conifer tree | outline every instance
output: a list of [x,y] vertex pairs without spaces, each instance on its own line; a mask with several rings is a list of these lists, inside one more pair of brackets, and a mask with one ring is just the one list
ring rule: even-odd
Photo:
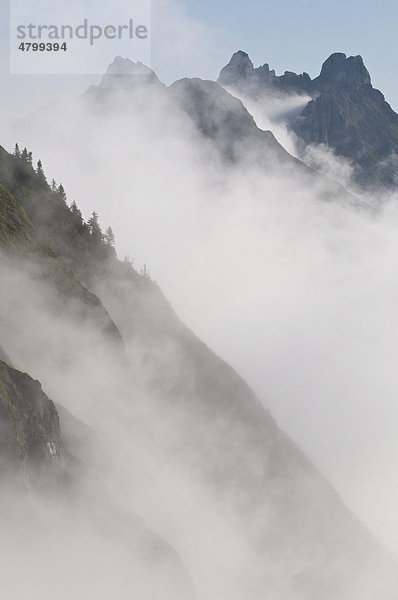
[[83,219],[82,214],[75,201],[73,201],[70,207],[70,210],[74,220],[75,224],[80,232],[84,232],[83,231],[86,227],[83,221]]
[[114,247],[115,245],[115,237],[112,228],[109,226],[106,231],[104,238],[107,245],[111,247]]
[[70,207],[70,209],[73,215],[78,217],[82,217],[82,214],[75,201],[73,201]]
[[14,152],[14,156],[17,158],[21,158],[21,152],[19,146],[19,145],[17,142],[15,145]]
[[36,172],[42,182],[46,182],[46,178],[44,172],[41,160],[39,159],[37,166]]
[[66,193],[64,188],[62,184],[60,184],[57,189],[57,191],[60,196],[65,203],[66,201]]
[[98,218],[98,214],[95,212],[93,212],[91,217],[88,222],[89,231],[92,239],[95,242],[99,242],[103,240],[103,236],[99,223]]

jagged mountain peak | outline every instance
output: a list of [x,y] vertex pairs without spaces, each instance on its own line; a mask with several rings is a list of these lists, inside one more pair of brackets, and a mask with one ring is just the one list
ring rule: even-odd
[[107,85],[112,85],[121,81],[135,84],[138,82],[146,84],[160,84],[160,81],[155,73],[148,67],[141,62],[135,62],[128,58],[117,56],[114,60],[108,67],[102,80],[100,86]]
[[253,62],[251,60],[249,56],[245,51],[239,50],[233,54],[227,66],[230,70],[233,69],[241,73],[240,74],[246,76],[247,72],[251,72],[254,68]]
[[154,75],[153,71],[148,67],[139,61],[135,62],[128,58],[124,58],[120,56],[116,56],[114,60],[108,67],[106,71],[106,75],[144,75],[149,76]]
[[113,62],[109,64],[106,71],[99,84],[90,86],[87,94],[101,100],[114,92],[129,91],[152,86],[163,87],[163,85],[155,73],[148,67],[141,62],[135,62],[128,58],[124,58],[120,56],[116,56]]
[[362,57],[360,55],[347,57],[345,53],[334,53],[323,63],[320,75],[313,81],[314,86],[322,91],[333,89],[342,89],[347,90],[359,88],[363,85],[371,85],[371,78],[369,73],[364,64]]
[[290,71],[285,71],[283,75],[277,76],[274,69],[271,70],[269,64],[266,63],[259,67],[255,68],[251,60],[246,52],[241,50],[233,54],[228,64],[221,71],[217,82],[226,87],[246,92],[249,85],[251,94],[257,96],[263,93],[279,95],[293,93],[306,94],[310,92],[311,84],[311,80],[308,74],[304,73],[299,75]]
[[245,81],[253,75],[254,71],[254,65],[246,52],[239,50],[233,54],[228,64],[221,70],[218,82],[227,87],[234,85],[236,81]]

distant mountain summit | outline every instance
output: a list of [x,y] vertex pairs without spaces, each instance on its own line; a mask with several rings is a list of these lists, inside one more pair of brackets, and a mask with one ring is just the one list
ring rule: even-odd
[[229,63],[221,71],[217,82],[224,86],[248,93],[252,96],[257,97],[261,96],[264,92],[277,95],[283,93],[298,93],[309,94],[311,89],[312,82],[310,76],[306,73],[299,75],[295,73],[287,71],[281,76],[277,76],[274,69],[270,70],[269,64],[265,64],[257,68],[255,68],[247,53],[238,50],[232,57]]
[[102,100],[113,93],[141,89],[142,87],[163,86],[157,76],[151,69],[140,62],[136,62],[118,55],[108,67],[98,86],[91,85],[87,94],[99,100]]
[[320,75],[311,82],[313,93],[334,93],[337,91],[348,91],[356,89],[364,85],[371,85],[371,77],[364,64],[361,56],[355,56],[348,57],[343,53],[334,53],[323,63]]
[[323,63],[320,75],[313,80],[306,72],[300,75],[288,71],[278,77],[268,64],[255,68],[246,52],[239,51],[233,55],[227,66],[222,69],[218,80],[220,84],[237,93],[258,101],[265,97],[285,95],[306,95],[312,98],[301,113],[290,125],[301,141],[303,147],[312,144],[324,144],[333,149],[336,154],[349,160],[354,165],[356,182],[364,187],[379,186],[386,188],[395,187],[398,183],[397,168],[398,162],[398,116],[387,102],[381,92],[373,88],[370,75],[361,56],[347,56],[343,53],[334,53]]

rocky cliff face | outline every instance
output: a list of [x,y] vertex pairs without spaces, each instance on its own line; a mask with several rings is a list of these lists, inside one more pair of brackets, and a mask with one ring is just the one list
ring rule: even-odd
[[334,53],[323,63],[320,75],[311,82],[311,90],[313,94],[322,93],[334,93],[354,90],[365,85],[371,85],[371,80],[370,75],[365,66],[361,56],[352,56],[348,57],[343,53]]
[[[309,103],[291,127],[304,144],[324,144],[334,150],[338,156],[346,158],[355,167],[355,180],[362,186],[366,188],[380,187],[385,188],[395,187],[398,183],[396,172],[398,145],[398,115],[393,111],[380,92],[367,83],[356,87],[346,88],[337,86],[337,91],[323,93]],[[325,88],[330,90],[333,84],[327,83]]]
[[39,382],[34,380],[28,375],[15,370],[4,362],[0,360],[0,451],[1,471],[15,472],[22,471],[31,482],[42,478],[46,480],[62,474],[63,452],[58,415],[54,404],[44,393]]

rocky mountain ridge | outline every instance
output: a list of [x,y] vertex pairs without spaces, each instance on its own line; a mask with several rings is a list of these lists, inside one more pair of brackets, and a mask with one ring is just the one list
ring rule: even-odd
[[230,90],[259,102],[264,98],[292,95],[309,96],[311,99],[299,116],[290,123],[291,130],[296,134],[302,147],[322,144],[332,149],[337,156],[345,158],[355,168],[354,181],[364,188],[391,188],[397,185],[396,169],[398,149],[398,116],[392,109],[381,92],[373,88],[370,75],[361,56],[347,56],[343,53],[334,53],[324,62],[319,76],[313,79],[306,73],[299,75],[289,72],[278,77],[268,64],[256,69],[246,53],[240,51],[234,54],[227,66],[222,69],[218,81]]
[[361,56],[354,56],[348,57],[343,53],[334,53],[323,63],[320,75],[312,80],[308,73],[297,74],[287,70],[283,75],[277,76],[274,69],[270,70],[269,64],[265,64],[259,67],[255,68],[247,53],[238,50],[232,57],[229,63],[221,70],[218,81],[221,85],[258,95],[265,94],[296,94],[309,95],[315,97],[320,94],[353,90],[364,85],[371,85],[371,79]]

